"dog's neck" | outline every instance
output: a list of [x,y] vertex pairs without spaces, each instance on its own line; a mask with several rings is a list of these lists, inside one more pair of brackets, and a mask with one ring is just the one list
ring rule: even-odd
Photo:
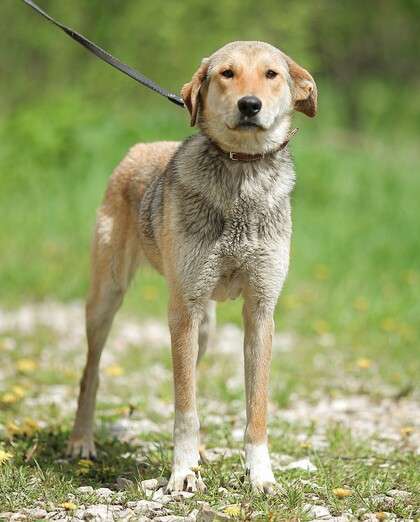
[[229,151],[224,150],[218,143],[209,138],[210,141],[217,151],[228,159],[232,161],[247,162],[245,163],[251,162],[258,161],[276,154],[285,148],[289,142],[298,131],[298,128],[295,128],[289,131],[282,142],[273,148],[261,153],[257,153],[253,154],[243,152]]

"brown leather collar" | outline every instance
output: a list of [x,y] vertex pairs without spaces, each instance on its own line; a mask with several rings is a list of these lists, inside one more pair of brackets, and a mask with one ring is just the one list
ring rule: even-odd
[[293,128],[287,135],[285,140],[280,145],[273,149],[264,153],[251,154],[239,152],[234,152],[232,151],[228,152],[224,150],[216,143],[212,141],[213,144],[218,151],[222,154],[229,159],[233,161],[246,162],[251,162],[260,160],[270,156],[280,151],[285,148],[293,136],[298,132],[299,128]]

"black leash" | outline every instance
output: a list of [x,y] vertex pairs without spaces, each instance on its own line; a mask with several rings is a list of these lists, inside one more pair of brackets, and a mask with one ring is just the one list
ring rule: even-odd
[[146,77],[142,74],[119,60],[82,35],[54,19],[31,0],[22,0],[28,5],[49,21],[64,31],[70,37],[82,45],[96,56],[118,70],[127,75],[141,84],[158,93],[177,105],[184,107],[186,107],[181,97],[166,90],[158,85],[153,81]]

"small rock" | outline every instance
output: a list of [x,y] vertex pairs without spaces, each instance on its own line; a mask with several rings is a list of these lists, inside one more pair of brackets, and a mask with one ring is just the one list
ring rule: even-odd
[[126,478],[122,477],[118,477],[116,480],[116,486],[119,491],[123,491],[125,490],[132,489],[134,486],[134,482]]
[[81,486],[76,489],[76,493],[83,494],[91,494],[95,491],[94,490],[92,486]]
[[96,497],[97,496],[103,498],[107,498],[111,496],[113,493],[111,489],[107,488],[99,488],[95,490]]
[[135,514],[146,515],[152,513],[159,510],[163,507],[162,503],[154,501],[144,500],[138,501],[131,501],[127,503],[127,507],[134,510]]
[[171,496],[173,500],[182,501],[182,500],[191,498],[196,494],[192,492],[182,491],[172,492]]
[[41,508],[33,508],[29,509],[24,509],[23,512],[28,515],[31,519],[42,519],[46,518],[48,514],[46,510]]
[[313,472],[317,471],[317,469],[315,465],[308,458],[304,458],[290,463],[290,464],[281,468],[283,470],[291,470],[298,469],[309,472]]
[[162,477],[158,478],[157,478],[145,480],[141,482],[141,487],[143,491],[148,490],[154,490],[152,491],[159,489],[159,488],[167,485],[167,480]]
[[331,515],[329,511],[325,506],[313,505],[307,505],[309,504],[305,505],[305,510],[309,516],[311,516],[318,520],[326,519],[330,519]]
[[166,490],[163,486],[163,488],[161,488],[156,491],[147,490],[147,491],[151,491],[152,495],[152,500],[155,501],[159,502],[164,505],[174,500],[170,494],[166,494]]
[[114,514],[115,521],[116,520],[121,521],[125,521],[132,520],[134,516],[134,512],[132,510],[128,509],[123,509]]
[[95,522],[110,522],[114,520],[114,518],[109,506],[101,504],[93,505],[87,508],[84,514],[84,520],[89,520]]
[[395,503],[395,498],[382,494],[377,494],[379,495],[374,495],[371,500],[374,503],[377,510],[391,510]]
[[191,521],[194,522],[196,521],[199,510],[197,509],[195,509],[191,511],[188,516]]
[[216,522],[228,520],[232,520],[229,516],[225,514],[212,509],[211,507],[203,506],[197,515],[196,522]]
[[387,491],[387,495],[396,499],[401,500],[408,500],[410,496],[411,496],[409,492],[402,490],[394,489]]
[[26,515],[23,513],[13,513],[10,518],[9,520],[13,522],[27,521],[28,519],[27,515]]

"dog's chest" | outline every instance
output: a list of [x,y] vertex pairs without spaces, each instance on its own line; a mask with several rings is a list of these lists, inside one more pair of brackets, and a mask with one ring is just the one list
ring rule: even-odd
[[182,203],[179,207],[180,227],[191,243],[206,248],[221,257],[226,257],[234,259],[238,262],[244,261],[256,249],[260,249],[282,235],[289,233],[290,215],[290,208],[288,196],[277,199],[273,198],[272,194],[256,192],[250,195],[245,193],[229,196],[228,192],[221,194],[213,194],[209,191],[209,196],[202,194],[190,194],[183,199]]

